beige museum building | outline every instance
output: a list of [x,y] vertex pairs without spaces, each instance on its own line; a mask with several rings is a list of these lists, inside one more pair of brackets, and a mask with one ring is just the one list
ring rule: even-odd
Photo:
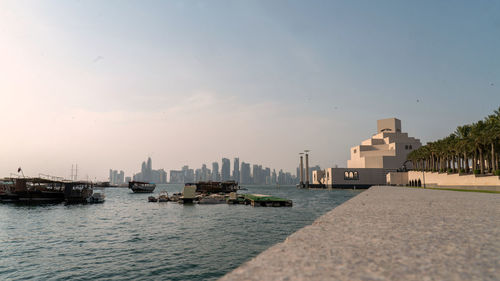
[[[313,176],[312,183],[325,185],[328,188],[367,188],[373,185],[379,185],[386,184],[386,175],[399,169],[405,164],[408,154],[421,146],[420,140],[412,137],[409,137],[407,133],[402,132],[400,119],[395,118],[377,120],[377,133],[357,146],[350,148],[350,159],[347,163],[347,168],[328,168],[323,171],[313,171]],[[412,168],[409,162],[407,168]]]

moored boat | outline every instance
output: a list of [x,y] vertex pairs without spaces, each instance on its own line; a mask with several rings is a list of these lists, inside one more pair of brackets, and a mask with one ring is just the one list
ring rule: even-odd
[[105,199],[105,194],[101,191],[97,191],[99,190],[94,189],[93,193],[88,199],[88,203],[94,204],[103,203],[104,203]]
[[210,194],[212,195],[204,196],[203,196],[199,199],[198,204],[221,204],[226,203],[226,197],[225,195],[217,194]]
[[199,193],[206,194],[221,193],[225,193],[236,192],[239,188],[239,186],[237,182],[233,181],[225,181],[221,182],[213,181],[200,181],[196,183],[186,183],[185,187],[186,186],[190,186],[191,185],[196,186],[196,192]]
[[173,193],[169,198],[169,201],[178,202],[180,197],[182,196],[182,193],[178,192],[177,193]]
[[11,202],[29,204],[54,203],[62,203],[65,199],[64,186],[65,182],[58,180],[53,180],[41,178],[12,178],[12,186],[1,197],[2,202]]
[[66,204],[76,204],[89,203],[90,199],[93,194],[93,190],[94,186],[91,182],[83,181],[74,181],[72,182],[65,182],[64,185],[65,200]]
[[0,202],[5,203],[37,204],[54,203],[78,204],[95,203],[100,203],[104,202],[104,193],[96,191],[93,183],[88,181],[70,181],[55,177],[51,179],[38,177],[39,178],[10,178],[6,180],[0,180]]
[[135,193],[152,193],[154,190],[157,184],[144,182],[136,181],[130,181],[129,184],[129,188]]
[[159,202],[168,202],[169,200],[168,193],[166,191],[162,191],[159,196],[158,199]]

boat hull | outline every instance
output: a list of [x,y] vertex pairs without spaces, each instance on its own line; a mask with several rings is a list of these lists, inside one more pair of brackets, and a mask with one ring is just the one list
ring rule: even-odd
[[135,193],[152,193],[154,191],[155,187],[156,186],[134,186],[130,189]]
[[64,192],[37,191],[36,191],[22,191],[14,192],[15,196],[17,196],[17,200],[13,202],[28,204],[32,204],[55,203],[62,203],[65,199]]

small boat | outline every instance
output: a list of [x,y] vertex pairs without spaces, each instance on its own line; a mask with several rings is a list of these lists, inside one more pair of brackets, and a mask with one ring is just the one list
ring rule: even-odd
[[[98,190],[94,189],[93,193],[88,199],[88,203],[95,204],[100,203],[104,203],[105,199],[105,196],[103,192]],[[99,192],[96,192],[97,191]]]
[[221,204],[226,203],[226,199],[224,195],[216,194],[211,194],[213,195],[204,196],[199,199],[198,204]]
[[152,193],[154,190],[156,186],[154,183],[150,183],[137,181],[133,181],[129,182],[129,188],[135,193]]
[[148,198],[148,202],[158,202],[158,199],[157,198],[153,196],[149,196]]
[[166,191],[162,191],[159,196],[158,199],[159,202],[168,202],[169,200],[168,193]]
[[182,193],[174,193],[169,197],[169,201],[178,202],[180,197],[182,196]]

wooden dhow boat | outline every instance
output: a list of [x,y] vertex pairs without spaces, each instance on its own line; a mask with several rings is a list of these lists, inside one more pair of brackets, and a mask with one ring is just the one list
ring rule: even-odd
[[152,183],[137,181],[130,181],[129,184],[129,188],[135,193],[152,193],[154,190],[156,186],[156,184]]

